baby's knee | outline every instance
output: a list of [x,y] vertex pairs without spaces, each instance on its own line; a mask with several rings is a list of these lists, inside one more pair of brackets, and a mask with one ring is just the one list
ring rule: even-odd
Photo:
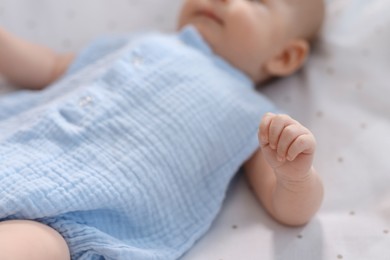
[[56,231],[50,227],[37,222],[24,220],[13,220],[9,221],[0,222],[0,259],[8,260],[41,260],[48,259],[69,260],[70,258],[68,246],[62,236]]

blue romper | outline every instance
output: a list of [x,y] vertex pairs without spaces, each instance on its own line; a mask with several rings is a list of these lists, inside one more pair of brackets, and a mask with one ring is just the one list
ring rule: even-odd
[[20,91],[0,97],[0,220],[15,219],[33,219],[53,227],[66,239],[71,251],[72,259],[176,259],[183,255],[209,228],[220,209],[229,183],[244,161],[248,159],[258,147],[257,132],[259,123],[264,113],[276,110],[272,103],[256,91],[248,77],[214,54],[193,27],[187,27],[178,34],[149,33],[136,37],[101,38],[93,43],[81,53],[64,77],[42,91]]

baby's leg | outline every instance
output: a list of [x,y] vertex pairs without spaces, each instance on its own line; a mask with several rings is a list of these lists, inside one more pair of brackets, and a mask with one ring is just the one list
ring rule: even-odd
[[8,221],[0,222],[0,260],[50,260],[69,260],[70,256],[68,247],[64,239],[58,232],[51,228],[38,222],[22,220],[14,220]]

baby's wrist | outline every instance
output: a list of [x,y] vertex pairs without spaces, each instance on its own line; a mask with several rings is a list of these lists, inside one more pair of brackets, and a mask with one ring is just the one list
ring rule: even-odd
[[297,192],[301,190],[302,188],[306,188],[312,181],[315,176],[314,172],[315,172],[314,168],[312,165],[307,171],[300,173],[295,173],[297,172],[292,173],[290,172],[286,173],[282,173],[275,170],[275,172],[277,179],[277,184],[286,189],[292,191]]

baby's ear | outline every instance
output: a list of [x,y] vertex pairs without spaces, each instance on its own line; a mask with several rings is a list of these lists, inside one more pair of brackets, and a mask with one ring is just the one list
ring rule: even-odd
[[281,77],[290,75],[302,67],[308,55],[310,49],[309,44],[306,40],[300,39],[294,39],[289,41],[279,53],[271,59],[266,62],[264,68],[267,74],[271,76],[281,76]]

